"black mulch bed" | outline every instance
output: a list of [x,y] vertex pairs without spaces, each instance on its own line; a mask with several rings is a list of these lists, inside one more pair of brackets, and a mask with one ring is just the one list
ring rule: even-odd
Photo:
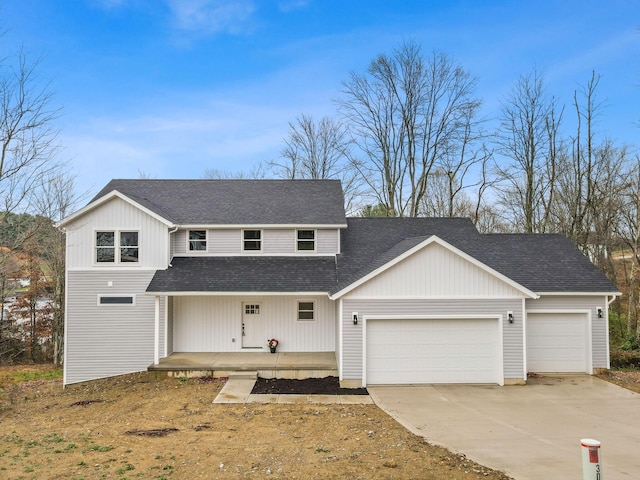
[[326,377],[324,378],[313,378],[301,380],[289,379],[270,379],[258,378],[251,394],[311,394],[334,395],[368,395],[367,388],[340,388],[338,377]]

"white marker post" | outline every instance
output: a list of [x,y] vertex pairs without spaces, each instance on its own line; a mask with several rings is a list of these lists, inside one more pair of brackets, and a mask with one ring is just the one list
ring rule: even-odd
[[600,451],[601,444],[599,441],[592,439],[581,439],[583,476],[583,480],[603,480],[601,464],[600,463],[601,458]]

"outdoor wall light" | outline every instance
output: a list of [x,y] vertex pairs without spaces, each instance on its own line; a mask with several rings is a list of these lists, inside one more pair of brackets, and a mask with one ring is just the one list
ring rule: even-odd
[[357,312],[353,312],[352,315],[353,320],[353,324],[356,325],[358,324],[358,314]]
[[597,310],[597,314],[598,318],[603,318],[603,309],[600,307],[598,307]]
[[514,317],[512,312],[507,312],[508,318],[508,322],[511,324],[515,323],[514,322]]

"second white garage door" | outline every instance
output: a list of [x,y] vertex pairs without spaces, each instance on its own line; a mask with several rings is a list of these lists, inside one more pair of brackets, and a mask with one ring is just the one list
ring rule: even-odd
[[588,338],[588,315],[583,313],[527,313],[527,372],[554,372],[559,373],[582,372],[590,373],[588,366],[589,359]]
[[501,383],[500,348],[498,325],[498,319],[409,319],[379,320],[367,320],[366,331],[366,383],[371,385],[378,384],[462,383]]

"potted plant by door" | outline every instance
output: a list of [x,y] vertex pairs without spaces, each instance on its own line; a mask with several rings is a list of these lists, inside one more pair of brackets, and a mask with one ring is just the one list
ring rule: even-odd
[[271,353],[276,353],[276,349],[279,343],[279,342],[277,339],[273,338],[266,341],[270,349]]

